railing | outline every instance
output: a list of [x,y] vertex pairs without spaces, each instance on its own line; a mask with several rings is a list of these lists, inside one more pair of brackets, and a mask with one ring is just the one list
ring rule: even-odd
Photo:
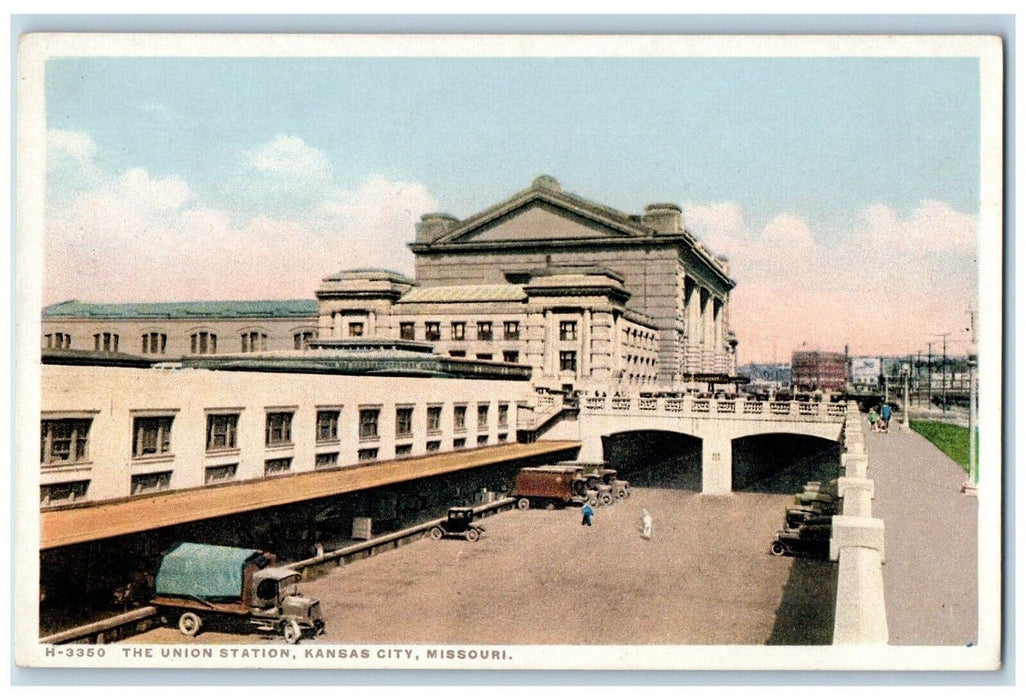
[[580,402],[582,414],[597,413],[639,413],[655,415],[666,414],[675,416],[724,417],[752,418],[757,417],[773,418],[782,417],[803,421],[843,422],[848,408],[844,404],[827,402],[771,401],[756,401],[741,399],[712,399],[689,396],[681,397],[627,397],[585,396]]
[[536,398],[535,406],[526,405],[518,407],[517,429],[522,430],[535,430],[543,425],[554,416],[559,413],[566,407],[562,395],[539,394]]
[[[156,625],[158,610],[151,606],[145,606],[128,612],[50,635],[39,640],[43,644],[93,643],[100,644],[109,643],[138,634]],[[299,571],[316,566],[331,564],[340,564],[347,560],[368,557],[420,539],[436,525],[446,519],[439,518],[332,551],[320,553],[315,557],[283,565]],[[505,498],[473,508],[476,514],[495,513],[514,508],[515,499]]]

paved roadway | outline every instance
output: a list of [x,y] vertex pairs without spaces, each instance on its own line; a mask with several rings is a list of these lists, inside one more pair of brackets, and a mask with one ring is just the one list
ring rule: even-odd
[[961,493],[960,488],[967,476],[959,466],[919,434],[899,428],[894,421],[888,434],[867,432],[870,477],[876,483],[873,516],[885,520],[886,561],[883,570],[890,643],[897,645],[965,645],[977,639],[977,499]]
[[[423,539],[402,548],[331,570],[303,584],[304,593],[321,599],[328,630],[318,641],[330,643],[739,644],[827,644],[831,642],[837,569],[832,563],[770,556],[767,549],[793,495],[744,493],[723,497],[703,497],[691,491],[663,488],[636,488],[628,501],[598,510],[593,528],[582,527],[577,509],[510,511],[485,519],[486,535],[478,542]],[[133,643],[183,643],[191,641],[170,628],[158,628],[129,640]],[[260,638],[213,630],[194,639],[199,643],[258,643]],[[646,507],[654,519],[654,538],[642,540],[639,531],[641,509]]]

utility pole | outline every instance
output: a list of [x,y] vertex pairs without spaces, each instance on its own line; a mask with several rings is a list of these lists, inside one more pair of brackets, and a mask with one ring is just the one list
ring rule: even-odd
[[942,412],[947,413],[947,360],[946,349],[947,337],[953,333],[947,332],[948,333],[933,334],[937,337],[942,337],[942,392]]
[[921,404],[921,370],[922,366],[921,357],[922,351],[917,349],[916,372],[916,394],[915,392],[917,406]]
[[928,406],[932,406],[932,348],[933,342],[928,342],[928,352],[927,375]]

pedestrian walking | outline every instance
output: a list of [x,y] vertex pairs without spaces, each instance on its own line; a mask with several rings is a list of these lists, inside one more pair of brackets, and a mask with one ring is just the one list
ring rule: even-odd
[[877,432],[878,430],[879,416],[875,408],[870,408],[868,415],[868,420],[871,427],[871,432]]
[[889,429],[889,424],[892,414],[892,410],[889,404],[885,403],[881,409],[880,415],[883,433],[887,433]]
[[590,504],[585,503],[581,510],[582,516],[582,520],[581,525],[592,527],[592,519],[594,515],[594,510]]
[[652,531],[652,518],[646,509],[642,509],[641,530],[642,538],[647,540],[651,539]]

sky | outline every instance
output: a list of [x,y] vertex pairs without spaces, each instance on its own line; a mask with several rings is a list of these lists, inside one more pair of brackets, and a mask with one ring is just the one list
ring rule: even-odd
[[716,253],[728,256],[737,286],[731,296],[730,321],[739,339],[739,361],[786,361],[799,346],[872,355],[915,353],[944,332],[957,353],[976,302],[978,217],[980,212],[979,68],[976,59],[946,58],[59,58],[46,62],[47,176],[44,304],[73,298],[88,301],[312,298],[321,277],[348,267],[384,267],[412,274],[414,225],[423,213],[442,210],[463,219],[525,188],[541,173],[556,177],[564,189],[632,214],[650,202],[681,203],[686,227]]

